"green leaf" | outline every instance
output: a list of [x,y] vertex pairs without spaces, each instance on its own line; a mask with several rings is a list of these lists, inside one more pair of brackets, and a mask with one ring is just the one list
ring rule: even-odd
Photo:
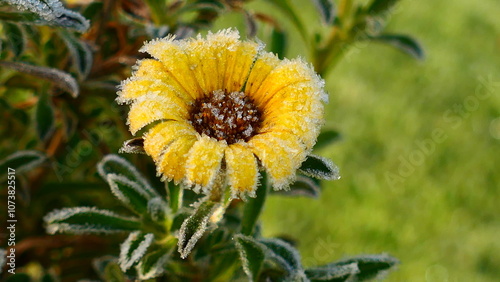
[[147,204],[147,209],[150,216],[153,220],[160,223],[165,222],[165,220],[169,217],[170,213],[169,208],[168,210],[168,205],[163,199],[159,197],[155,197],[155,198],[150,199]]
[[312,281],[334,281],[338,282],[345,281],[355,281],[353,278],[360,272],[357,263],[350,263],[352,264],[338,265],[332,265],[314,268],[312,268],[305,270],[306,276]]
[[3,26],[3,30],[7,38],[7,41],[11,50],[13,51],[15,57],[19,57],[24,51],[26,47],[26,37],[23,30],[22,26],[18,24],[14,23],[5,22],[1,25]]
[[47,233],[54,234],[58,232],[74,234],[104,233],[105,234],[122,232],[135,231],[140,229],[140,223],[137,218],[128,217],[124,217],[107,210],[101,210],[94,207],[78,207],[74,208],[68,208],[53,211],[44,217],[44,221],[46,224]]
[[287,37],[286,33],[282,30],[277,28],[273,28],[272,30],[270,47],[270,51],[275,54],[281,59],[283,59],[285,55],[287,44]]
[[23,16],[26,23],[57,26],[76,30],[80,32],[84,32],[89,28],[90,24],[84,17],[77,13],[64,8],[61,2],[56,0],[47,1],[45,0],[4,0],[6,3],[16,7],[22,11],[28,11],[32,14]]
[[181,206],[182,208],[183,196],[183,192],[184,190],[178,185],[177,185],[173,182],[169,182],[167,183],[166,183],[168,191],[167,192],[168,200],[170,208],[172,211],[172,213],[176,213]]
[[341,136],[339,132],[332,130],[325,130],[327,131],[322,131],[319,135],[317,139],[317,141],[314,147],[314,150],[319,150],[328,146],[335,142],[339,141],[341,138]]
[[65,30],[61,30],[59,34],[65,43],[71,55],[74,66],[75,65],[79,75],[80,79],[85,79],[90,72],[92,66],[93,60],[93,55],[91,50],[89,46],[84,42],[78,38],[72,33]]
[[125,276],[125,274],[121,271],[120,267],[116,262],[112,261],[108,263],[107,263],[104,270],[104,281],[109,282],[124,282],[128,281]]
[[112,193],[128,208],[132,211],[140,215],[146,214],[148,210],[148,201],[152,198],[150,194],[138,184],[121,175],[113,174],[107,174],[107,181],[110,186]]
[[380,14],[386,12],[392,8],[399,0],[373,0],[372,4],[368,7],[368,13],[373,15]]
[[333,1],[331,0],[312,0],[313,3],[317,9],[321,16],[322,20],[325,24],[330,25],[332,24],[335,17],[335,6]]
[[138,231],[129,234],[128,238],[124,242],[120,247],[120,255],[118,263],[123,272],[125,272],[138,262],[146,253],[147,250],[153,241],[155,236],[151,233],[145,233]]
[[188,212],[183,209],[182,209],[177,213],[176,213],[172,222],[172,224],[170,228],[170,232],[172,233],[179,230],[181,227],[184,221],[191,216],[191,213]]
[[260,243],[267,247],[266,251],[268,256],[282,267],[288,272],[290,276],[295,277],[300,277],[303,273],[300,256],[299,252],[292,246],[284,241],[280,239],[259,239]]
[[400,263],[399,260],[393,257],[386,254],[381,254],[379,255],[364,255],[356,257],[335,262],[336,265],[345,265],[349,264],[356,263],[359,269],[359,273],[355,275],[358,281],[363,281],[382,277],[392,268]]
[[119,150],[119,153],[128,153],[145,154],[144,145],[144,139],[141,137],[137,138],[130,139],[124,142],[122,146]]
[[265,258],[265,251],[266,247],[252,237],[239,234],[234,237],[240,257],[244,270],[248,277],[252,281],[257,281]]
[[25,150],[27,151],[19,151],[10,155],[4,159],[0,161],[0,181],[6,180],[10,172],[12,176],[15,171],[16,174],[31,170],[40,165],[46,160],[45,154],[41,152],[32,150],[31,151]]
[[181,226],[179,233],[178,250],[180,254],[181,258],[185,259],[190,253],[194,247],[196,243],[202,236],[205,233],[210,217],[219,206],[219,205],[214,202],[208,200],[201,203],[194,213],[185,220]]
[[44,92],[39,97],[36,109],[35,115],[36,119],[35,118],[36,130],[39,138],[43,141],[45,141],[51,136],[55,129],[55,116],[53,106],[51,103],[51,100],[48,94]]
[[50,81],[63,90],[67,91],[69,93],[75,98],[79,95],[79,87],[77,82],[72,76],[67,73],[57,69],[46,67],[32,65],[20,62],[14,62],[0,61],[0,66],[12,69],[26,74],[31,75]]
[[305,175],[319,179],[330,180],[336,180],[340,178],[339,171],[338,167],[330,160],[319,156],[313,155],[309,155],[303,163],[299,169],[299,171],[305,174]]
[[423,49],[420,43],[410,36],[404,35],[387,34],[383,34],[375,37],[370,37],[371,40],[373,40],[388,44],[411,56],[416,59],[421,60],[425,59],[425,54]]
[[118,155],[111,154],[106,156],[98,163],[97,168],[98,172],[103,179],[107,180],[107,175],[110,174],[120,175],[137,184],[145,191],[149,194],[151,198],[160,197],[157,191],[152,188],[148,182],[138,171],[134,166],[125,159],[118,156]]
[[286,196],[303,196],[313,198],[318,198],[320,194],[321,189],[320,188],[319,181],[303,175],[298,175],[296,181],[290,185],[290,190],[283,190],[273,191],[274,195],[275,194]]
[[155,278],[161,275],[165,272],[165,268],[172,255],[173,248],[163,247],[159,249],[149,253],[140,261],[136,268],[140,280],[143,280]]
[[267,197],[268,186],[267,179],[267,175],[264,173],[262,173],[261,185],[257,189],[256,193],[256,197],[248,199],[244,206],[243,216],[241,226],[241,233],[244,235],[251,235],[253,232],[263,208],[265,201]]

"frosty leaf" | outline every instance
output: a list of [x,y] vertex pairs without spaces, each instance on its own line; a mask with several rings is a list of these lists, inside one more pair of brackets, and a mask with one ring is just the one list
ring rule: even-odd
[[337,141],[341,139],[341,135],[337,131],[331,130],[325,130],[327,131],[322,131],[319,135],[317,139],[317,141],[314,147],[314,150],[318,150],[328,146]]
[[57,69],[47,67],[37,66],[19,62],[14,62],[0,61],[0,66],[16,70],[23,73],[34,76],[53,82],[55,85],[71,94],[75,99],[79,94],[79,87],[76,81],[72,76],[67,73]]
[[124,142],[122,146],[119,150],[119,153],[130,153],[145,154],[144,145],[144,139],[141,137],[136,138],[130,139]]
[[13,170],[17,173],[21,173],[25,171],[31,170],[36,167],[43,163],[46,159],[45,154],[41,152],[32,150],[33,151],[19,151],[10,155],[4,159],[0,161],[0,182],[7,178],[8,172],[9,172],[9,168]]
[[44,141],[48,139],[52,134],[55,129],[55,118],[53,106],[51,102],[50,98],[47,93],[41,93],[37,105],[35,114],[36,116],[35,124],[36,122],[36,130],[40,139]]
[[[22,11],[28,11],[33,14],[29,22],[34,24],[51,25],[73,29],[84,33],[89,27],[89,22],[84,17],[77,13],[64,8],[61,2],[57,0],[4,0],[4,2],[16,7]],[[30,18],[27,14],[24,18]]]
[[164,222],[168,217],[169,212],[168,208],[168,204],[161,198],[160,197],[157,197],[150,199],[147,204],[147,209],[150,216],[154,221],[159,222]]
[[316,7],[321,16],[322,20],[325,24],[330,25],[332,24],[335,17],[335,8],[333,0],[312,0],[312,1]]
[[265,258],[265,249],[266,247],[252,237],[239,234],[234,237],[243,267],[246,274],[251,281],[257,281],[261,269]]
[[312,268],[305,270],[306,276],[312,281],[352,281],[354,276],[360,272],[356,262],[351,264],[339,265],[332,265],[314,268]]
[[132,211],[140,215],[145,214],[148,210],[148,202],[151,198],[150,194],[138,184],[121,175],[113,174],[107,174],[107,181],[110,186],[112,193],[128,208]]
[[73,63],[76,67],[80,78],[82,79],[86,78],[90,71],[92,66],[93,61],[93,57],[92,52],[89,46],[84,42],[76,37],[73,33],[64,30],[60,30],[60,35],[63,40],[68,48],[72,58]]
[[411,56],[416,59],[423,60],[425,56],[424,51],[422,47],[418,41],[411,37],[406,35],[387,34],[383,34],[375,37],[370,37],[371,40],[373,40],[388,44]]
[[319,179],[330,180],[336,180],[340,178],[339,171],[338,167],[331,161],[325,158],[319,156],[313,155],[309,155],[306,159],[302,164],[299,170],[306,175],[312,177]]
[[128,217],[124,217],[107,210],[101,210],[94,207],[78,207],[74,208],[68,208],[52,211],[43,218],[46,225],[47,232],[50,234],[54,234],[58,232],[74,234],[99,233],[106,233],[104,234],[132,231],[138,230],[140,227],[140,223],[137,218]]
[[145,280],[157,277],[161,275],[165,272],[165,267],[171,257],[173,249],[171,248],[161,248],[148,254],[140,261],[136,268],[140,280]]
[[179,231],[178,251],[183,259],[184,259],[188,256],[198,240],[200,239],[205,232],[208,224],[209,219],[218,206],[215,202],[214,202],[208,200],[201,203],[194,213],[190,216],[183,222]]
[[26,47],[26,38],[21,25],[14,23],[4,22],[6,23],[2,23],[3,29],[4,34],[6,34],[8,43],[10,48],[13,52],[15,57],[19,57],[24,51]]
[[128,237],[120,247],[120,251],[119,264],[121,269],[125,272],[142,258],[153,241],[154,236],[151,232],[146,234],[139,231],[129,233]]
[[149,194],[151,198],[160,196],[154,189],[153,189],[142,175],[138,172],[136,168],[125,159],[113,154],[111,154],[106,156],[98,163],[97,168],[99,174],[106,180],[108,174],[113,174],[120,175],[137,184],[145,191]]
[[343,260],[327,265],[328,267],[349,265],[350,264],[356,263],[360,272],[355,275],[356,281],[362,281],[376,278],[380,278],[384,276],[390,269],[399,264],[399,260],[386,254],[381,254],[379,255],[364,255]]
[[291,277],[297,277],[304,273],[302,267],[300,260],[300,255],[296,249],[292,246],[284,241],[279,239],[260,239],[260,244],[261,243],[267,247],[266,250],[268,256],[282,267],[288,272]]
[[321,188],[320,190],[319,180],[313,179],[302,175],[298,175],[296,181],[290,185],[290,190],[284,190],[274,191],[273,193],[286,196],[303,196],[313,198],[318,198],[320,194]]

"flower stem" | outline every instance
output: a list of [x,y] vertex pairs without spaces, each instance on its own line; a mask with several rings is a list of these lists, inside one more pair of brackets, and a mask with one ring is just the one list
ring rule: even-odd
[[261,181],[262,185],[257,189],[256,193],[256,197],[250,199],[245,203],[242,221],[241,228],[241,233],[245,235],[250,235],[253,233],[255,226],[262,211],[267,196],[268,188],[267,177],[265,173],[262,173],[263,177]]

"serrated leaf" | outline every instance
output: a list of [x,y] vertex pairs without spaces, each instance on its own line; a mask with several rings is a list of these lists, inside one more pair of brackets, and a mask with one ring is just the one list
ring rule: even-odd
[[83,33],[89,28],[90,24],[84,17],[77,13],[64,8],[61,2],[57,0],[46,1],[44,0],[4,0],[6,3],[16,7],[22,11],[28,11],[33,14],[30,16],[25,15],[24,17],[30,19],[26,23],[46,25],[51,25],[73,29]]
[[333,1],[331,0],[312,0],[313,3],[320,14],[322,20],[324,24],[330,25],[332,24],[335,17],[335,6]]
[[152,198],[150,194],[138,184],[121,175],[113,174],[107,174],[107,181],[110,186],[112,193],[128,208],[132,211],[139,215],[147,214],[148,210],[148,201]]
[[372,4],[368,7],[368,13],[373,15],[380,14],[386,12],[394,6],[399,0],[373,0]]
[[307,176],[299,175],[294,183],[291,184],[289,190],[284,190],[274,191],[273,193],[285,196],[303,196],[313,198],[318,198],[320,194],[321,190],[319,185],[319,181],[308,177]]
[[14,62],[0,61],[0,66],[12,69],[26,74],[35,76],[54,83],[55,85],[71,94],[75,99],[79,94],[79,87],[77,82],[72,76],[67,73],[57,69],[46,67],[41,66],[37,66],[19,62]]
[[138,275],[140,280],[143,280],[155,278],[161,275],[165,272],[165,268],[168,262],[172,255],[173,248],[161,248],[157,250],[149,253],[139,262],[136,268]]
[[290,275],[294,276],[299,276],[303,271],[302,266],[300,260],[300,255],[298,251],[294,247],[282,240],[278,239],[260,239],[259,242],[263,244],[266,248],[267,255],[273,259],[277,263],[287,271]]
[[339,132],[332,130],[325,130],[320,133],[314,146],[314,150],[319,150],[328,146],[335,142],[336,142],[341,139],[341,136]]
[[234,237],[240,257],[244,270],[248,277],[252,281],[257,281],[261,269],[265,258],[265,246],[261,243],[256,240],[252,237],[239,234]]
[[350,263],[352,264],[338,265],[334,265],[312,268],[305,270],[306,276],[312,281],[334,281],[338,282],[347,281],[353,281],[353,277],[360,272],[357,263]]
[[15,57],[19,57],[24,51],[26,47],[26,37],[23,30],[22,26],[18,24],[14,23],[5,22],[1,25],[3,26],[3,31],[7,37],[7,41],[11,50],[12,50]]
[[163,222],[167,219],[170,212],[169,213],[168,205],[163,199],[159,197],[155,197],[155,198],[150,199],[147,204],[147,209],[150,216],[154,221],[159,222]]
[[155,236],[151,233],[145,233],[138,231],[129,234],[128,238],[124,242],[120,247],[120,251],[119,264],[121,269],[125,272],[138,262],[146,253],[147,250],[153,241]]
[[77,234],[102,233],[106,234],[133,231],[140,229],[141,224],[137,218],[121,216],[113,212],[106,210],[101,210],[94,207],[77,207],[75,208],[67,208],[60,210],[56,210],[51,212],[44,217],[44,221],[46,224],[46,229],[49,234],[54,234],[59,232],[64,233]]
[[65,30],[61,30],[60,35],[67,47],[71,55],[72,60],[78,72],[80,79],[85,79],[88,75],[92,67],[93,59],[93,55],[91,50],[88,44],[78,38],[72,33]]
[[270,51],[275,54],[281,59],[283,59],[286,51],[287,43],[287,37],[286,33],[282,30],[273,27],[271,37]]
[[424,51],[420,43],[410,36],[404,35],[387,34],[383,34],[375,37],[370,37],[371,40],[373,40],[388,44],[411,56],[416,59],[423,60],[425,57]]
[[118,156],[118,155],[111,154],[106,156],[97,164],[97,169],[102,178],[106,180],[107,179],[107,175],[111,174],[120,175],[137,184],[142,188],[149,194],[151,198],[158,197],[159,195],[157,191],[152,188],[148,182],[138,171],[134,166],[125,159]]
[[136,138],[130,139],[124,142],[122,146],[119,150],[119,153],[128,153],[145,154],[144,145],[144,139],[141,137]]
[[19,151],[8,156],[4,159],[0,161],[0,182],[7,178],[9,171],[15,171],[15,173],[21,173],[26,171],[31,170],[36,167],[43,163],[46,159],[45,154],[41,152],[32,150],[28,150],[24,151]]
[[216,203],[209,200],[201,203],[194,213],[190,216],[183,222],[179,231],[178,251],[179,251],[181,258],[185,259],[191,252],[194,247],[196,243],[202,236],[205,232],[210,218],[218,206]]
[[318,156],[314,155],[309,155],[306,159],[301,165],[299,171],[308,176],[313,177],[318,179],[329,180],[336,180],[340,178],[339,171],[338,167],[330,160],[323,157]]
[[36,109],[35,114],[35,119],[36,129],[38,136],[40,140],[45,141],[51,136],[55,129],[55,116],[53,106],[50,98],[47,93],[42,93],[39,98]]
[[334,263],[336,265],[346,265],[356,263],[359,269],[359,273],[355,275],[358,281],[362,281],[369,280],[375,278],[379,278],[388,272],[390,269],[399,264],[399,260],[393,257],[386,254],[381,254],[379,255],[364,255],[342,260]]

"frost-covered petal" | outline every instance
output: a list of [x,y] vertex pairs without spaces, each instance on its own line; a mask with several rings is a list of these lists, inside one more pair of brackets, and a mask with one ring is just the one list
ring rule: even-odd
[[128,121],[131,133],[134,134],[143,127],[153,122],[160,120],[187,120],[189,116],[189,108],[187,104],[179,98],[175,96],[167,96],[156,93],[149,93],[140,97],[133,103],[129,112]]
[[148,155],[150,155],[153,159],[157,159],[168,144],[183,136],[189,136],[196,137],[196,132],[192,126],[188,122],[184,121],[179,121],[169,120],[171,121],[166,121],[154,126],[144,137],[144,149]]
[[259,52],[264,47],[257,43],[249,41],[243,41],[236,48],[227,50],[227,54],[226,65],[223,80],[223,89],[228,93],[237,91],[241,91],[248,77],[253,64]]
[[148,92],[154,92],[159,91],[168,95],[175,95],[182,99],[189,104],[194,100],[190,93],[185,90],[177,81],[175,77],[165,69],[162,63],[156,60],[150,59],[145,59],[138,62],[136,67],[137,69],[134,73],[133,78],[123,81],[120,87],[122,91],[118,92],[118,101],[123,103],[131,101],[143,95]]
[[270,178],[274,188],[277,190],[282,189],[286,189],[290,183],[294,180],[296,170],[305,159],[307,152],[304,146],[297,137],[297,136],[289,132],[275,131],[259,134],[253,137],[248,143],[253,152],[261,162],[265,168]]
[[169,145],[161,154],[158,160],[156,160],[157,172],[159,175],[163,175],[162,180],[172,180],[176,183],[179,183],[185,176],[185,171],[186,161],[188,157],[188,154],[192,147],[195,143],[197,139],[196,137],[190,135],[186,135],[178,138]]
[[246,196],[255,197],[255,193],[258,181],[258,166],[254,155],[250,149],[243,144],[236,143],[227,147],[225,151],[225,158],[227,169],[227,174],[233,197],[237,197]]
[[167,37],[165,38],[153,40],[145,44],[145,46],[139,51],[148,53],[161,62],[165,70],[184,88],[186,92],[191,94],[193,98],[201,97],[204,94],[200,85],[194,74],[186,53],[184,41],[176,41],[174,37]]
[[245,88],[245,94],[249,96],[253,97],[254,95],[260,87],[262,83],[273,69],[275,69],[282,61],[275,55],[271,53],[263,53],[258,56],[253,66],[247,81]]
[[210,189],[220,169],[222,159],[224,155],[224,151],[227,146],[224,142],[220,142],[205,135],[203,135],[193,146],[190,151],[186,166],[186,185],[193,186],[197,189],[199,188]]

